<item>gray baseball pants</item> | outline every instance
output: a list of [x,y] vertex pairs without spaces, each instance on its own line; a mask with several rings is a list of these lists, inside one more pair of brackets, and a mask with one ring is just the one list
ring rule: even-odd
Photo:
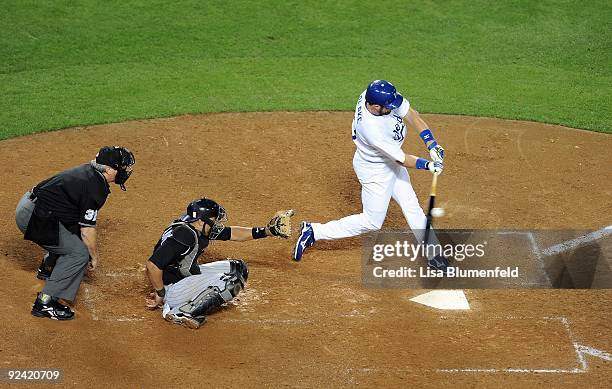
[[[47,280],[42,292],[53,297],[64,299],[70,301],[74,301],[89,261],[89,252],[87,248],[80,238],[67,230],[59,221],[59,244],[56,246],[41,246],[50,253],[58,255],[59,257],[49,279]],[[16,224],[24,235],[34,210],[35,204],[30,198],[31,192],[28,190],[18,203],[16,210]]]

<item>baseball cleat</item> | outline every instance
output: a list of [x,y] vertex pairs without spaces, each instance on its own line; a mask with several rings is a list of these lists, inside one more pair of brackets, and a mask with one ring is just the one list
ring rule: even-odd
[[300,234],[296,242],[293,259],[296,261],[300,261],[302,257],[304,252],[307,248],[312,246],[315,242],[314,234],[313,229],[310,223],[306,222],[302,222],[301,225]]
[[447,258],[441,255],[436,255],[436,256],[428,260],[428,268],[436,270],[440,270],[446,273],[446,271],[449,266],[449,262]]
[[70,320],[74,318],[74,313],[69,307],[64,305],[60,303],[56,300],[52,298],[47,304],[43,303],[37,296],[35,303],[33,304],[31,314],[36,317],[44,317],[49,318],[55,320]]
[[195,316],[195,317],[185,313],[179,313],[175,314],[171,313],[169,313],[164,316],[164,319],[175,324],[182,325],[188,328],[193,329],[197,329],[201,326],[206,322],[206,316]]

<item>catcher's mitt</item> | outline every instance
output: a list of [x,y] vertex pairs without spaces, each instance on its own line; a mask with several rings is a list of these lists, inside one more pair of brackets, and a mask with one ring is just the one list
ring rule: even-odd
[[291,218],[294,214],[294,210],[285,210],[283,211],[278,211],[272,218],[269,222],[266,227],[266,234],[274,236],[284,238],[288,238],[291,234]]

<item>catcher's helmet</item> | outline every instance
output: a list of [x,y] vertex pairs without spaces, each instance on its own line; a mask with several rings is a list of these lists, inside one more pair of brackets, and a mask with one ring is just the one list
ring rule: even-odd
[[382,106],[389,109],[396,109],[402,104],[403,98],[401,94],[399,94],[393,84],[385,80],[376,80],[371,82],[367,88],[365,97],[367,102],[370,104],[374,104]]
[[190,223],[200,219],[206,224],[210,226],[210,231],[207,237],[212,240],[216,239],[225,227],[223,223],[227,220],[225,210],[223,207],[213,200],[205,198],[201,198],[193,201],[187,206],[187,213],[181,216],[179,220]]

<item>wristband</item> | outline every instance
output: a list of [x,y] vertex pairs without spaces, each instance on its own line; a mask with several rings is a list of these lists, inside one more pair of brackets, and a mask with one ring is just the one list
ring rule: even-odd
[[427,170],[428,168],[429,161],[423,158],[417,158],[416,165],[416,169],[420,169]]
[[436,146],[437,146],[437,143],[430,129],[428,128],[424,130],[419,134],[419,135],[425,144],[427,145],[427,142],[432,141],[432,143],[428,146],[427,146],[429,151],[430,150]]
[[252,230],[252,238],[255,239],[259,239],[264,238],[268,236],[265,227],[253,227]]
[[155,290],[157,295],[161,298],[164,298],[165,296],[165,288],[162,288],[158,290],[157,289]]

